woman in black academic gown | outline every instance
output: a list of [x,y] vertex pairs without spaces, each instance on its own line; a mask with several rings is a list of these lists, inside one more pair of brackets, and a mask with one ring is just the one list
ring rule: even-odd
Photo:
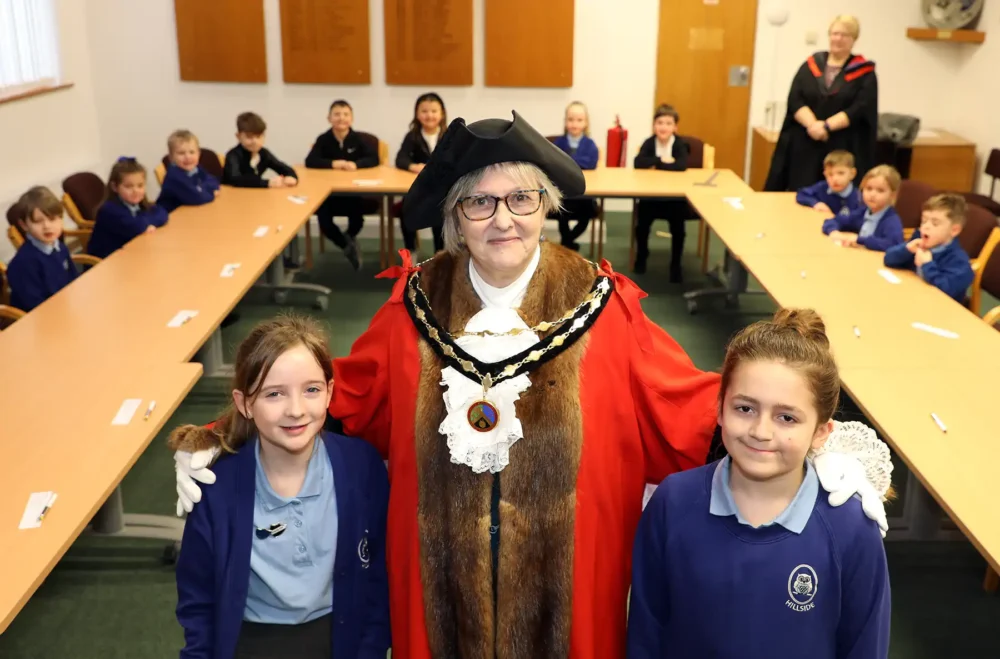
[[830,151],[841,149],[851,152],[855,158],[857,174],[855,185],[859,184],[862,176],[875,165],[878,107],[878,88],[874,62],[850,52],[860,32],[858,20],[852,16],[842,15],[834,19],[829,29],[830,51],[813,53],[800,68],[793,80],[788,98],[786,115],[773,156],[764,191],[793,191],[823,179],[823,159]]

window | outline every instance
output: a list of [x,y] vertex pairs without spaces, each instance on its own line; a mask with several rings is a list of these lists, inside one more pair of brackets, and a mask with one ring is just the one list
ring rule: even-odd
[[54,0],[0,0],[0,98],[58,84],[60,75],[59,68],[58,33],[54,9]]

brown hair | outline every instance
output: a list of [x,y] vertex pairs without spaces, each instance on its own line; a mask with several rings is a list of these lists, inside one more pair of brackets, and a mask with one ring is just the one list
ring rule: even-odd
[[417,99],[414,106],[414,115],[409,127],[410,132],[416,136],[420,135],[422,128],[418,118],[418,114],[419,106],[425,102],[434,102],[438,103],[441,109],[441,121],[439,125],[439,140],[443,135],[447,128],[447,112],[442,98],[436,92],[430,92],[420,95]]
[[20,217],[15,214],[15,219],[26,221],[31,219],[35,210],[39,210],[46,216],[50,218],[62,218],[65,212],[63,204],[46,186],[34,186],[21,196],[17,203],[19,207]]
[[836,364],[831,352],[823,321],[813,309],[779,309],[771,320],[759,321],[738,332],[729,342],[723,366],[719,401],[721,405],[735,369],[745,362],[774,361],[795,369],[805,378],[813,395],[819,425],[831,420],[839,403],[840,381]]
[[892,192],[897,193],[901,184],[901,175],[895,167],[883,164],[875,166],[865,174],[861,182],[862,189],[871,178],[881,177],[885,178]]
[[827,154],[823,162],[824,169],[831,167],[839,167],[855,168],[855,160],[853,154],[845,150],[834,150]]
[[193,141],[196,146],[200,146],[198,139],[190,130],[183,129],[179,129],[170,134],[167,141],[168,149],[168,154],[173,154],[175,148],[183,144]]
[[[301,345],[307,348],[320,366],[327,382],[333,379],[332,359],[329,350],[326,336],[316,321],[310,318],[296,315],[288,315],[260,323],[249,334],[238,347],[235,358],[235,373],[232,380],[232,389],[243,392],[245,400],[244,404],[249,408],[255,400],[270,370],[277,359],[287,351]],[[169,442],[175,448],[182,444],[203,446],[215,444],[212,439],[216,439],[224,451],[234,453],[257,432],[255,424],[230,403],[213,427],[183,426],[173,431]]]
[[237,131],[248,135],[257,136],[261,135],[265,132],[267,127],[265,122],[258,114],[251,112],[243,112],[237,118],[236,123]]
[[674,107],[668,104],[662,103],[656,107],[654,114],[654,122],[659,118],[663,116],[669,116],[673,118],[675,123],[679,123],[679,114]]
[[[126,175],[140,173],[146,178],[146,170],[134,157],[120,157],[112,167],[109,175],[104,198],[102,203],[110,200],[119,198],[117,193],[113,186],[118,187],[121,183]],[[142,210],[148,210],[153,204],[147,197],[140,201],[139,205]]]
[[967,205],[965,199],[960,195],[953,193],[940,193],[929,198],[922,206],[922,211],[944,211],[949,220],[954,224],[964,227],[966,219],[966,209]]

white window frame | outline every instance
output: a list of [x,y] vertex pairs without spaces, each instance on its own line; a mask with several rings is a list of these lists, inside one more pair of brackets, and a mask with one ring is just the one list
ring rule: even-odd
[[35,90],[59,86],[60,80],[59,31],[56,16],[56,5],[58,0],[0,0],[0,99],[21,95]]

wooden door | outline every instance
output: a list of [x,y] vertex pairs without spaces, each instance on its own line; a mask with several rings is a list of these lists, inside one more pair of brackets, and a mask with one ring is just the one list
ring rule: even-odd
[[717,168],[730,169],[743,177],[746,146],[758,0],[660,0],[656,86],[656,103],[670,103],[680,114],[679,133],[699,138],[716,148],[715,164]]

